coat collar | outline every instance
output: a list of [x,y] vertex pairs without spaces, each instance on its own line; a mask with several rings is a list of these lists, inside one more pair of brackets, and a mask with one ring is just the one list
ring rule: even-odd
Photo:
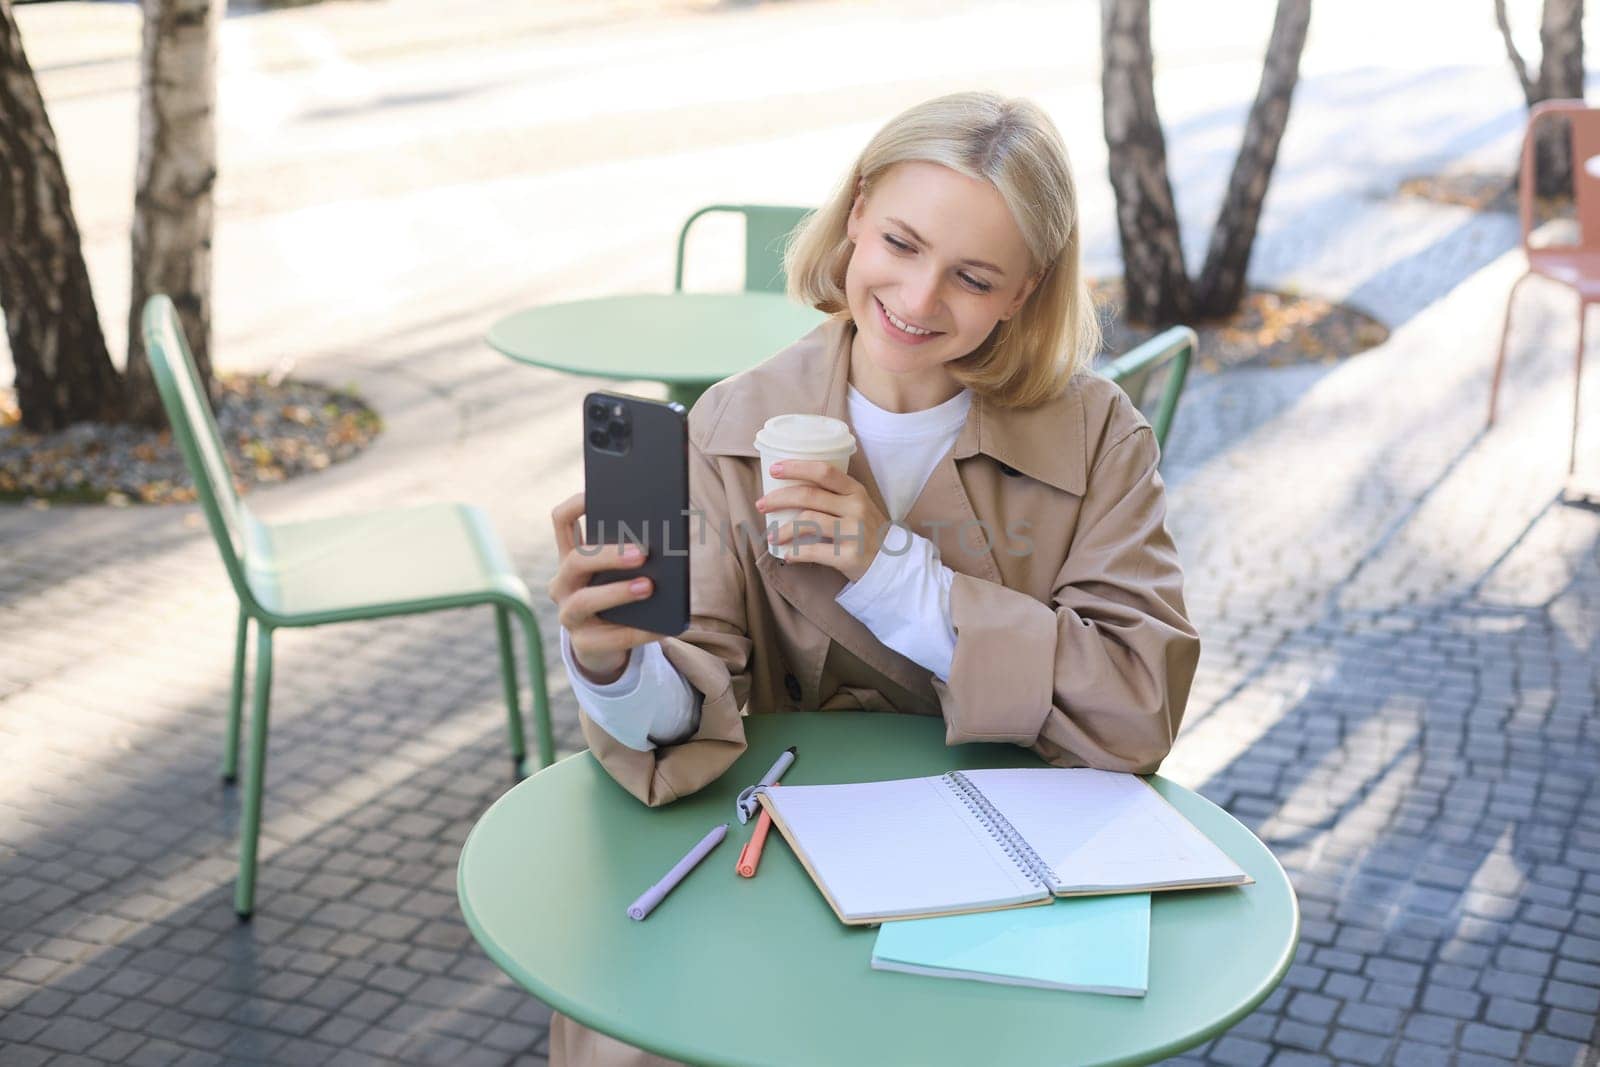
[[[850,347],[855,328],[847,316],[834,316],[770,359],[714,387],[707,395],[707,423],[697,442],[705,454],[758,457],[753,438],[770,416],[789,413],[816,413],[848,421],[847,395]],[[1087,483],[1086,417],[1081,393],[1075,381],[1062,396],[1031,409],[1005,408],[975,393],[966,420],[953,448],[952,457],[960,461],[981,453],[1004,465],[1065,492],[1083,496]]]

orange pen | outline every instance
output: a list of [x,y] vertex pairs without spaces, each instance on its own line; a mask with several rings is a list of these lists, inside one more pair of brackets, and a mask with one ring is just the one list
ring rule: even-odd
[[[771,824],[771,815],[763,805],[751,837],[739,855],[736,865],[737,874],[748,879],[755,875],[760,862],[765,843]],[[769,788],[776,788],[775,784]]]

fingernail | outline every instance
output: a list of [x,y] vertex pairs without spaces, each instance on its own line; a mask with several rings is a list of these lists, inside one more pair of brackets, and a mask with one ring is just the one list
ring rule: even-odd
[[781,475],[783,471],[783,463],[774,463],[771,468],[771,473],[775,475]]
[[649,588],[649,580],[640,578],[630,582],[629,588],[631,592],[638,594],[646,593]]
[[641,551],[638,546],[630,544],[624,547],[621,552],[622,558],[630,560],[637,559],[641,556]]

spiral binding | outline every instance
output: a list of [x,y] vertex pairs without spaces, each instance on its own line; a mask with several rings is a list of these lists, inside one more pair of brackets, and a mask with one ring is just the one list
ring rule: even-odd
[[943,776],[951,783],[963,802],[984,825],[990,834],[1025,875],[1039,887],[1051,892],[1056,881],[1054,873],[1010,823],[960,771],[952,771]]

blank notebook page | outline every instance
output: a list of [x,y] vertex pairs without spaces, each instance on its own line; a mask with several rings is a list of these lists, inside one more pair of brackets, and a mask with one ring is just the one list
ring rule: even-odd
[[1242,870],[1141,778],[1130,774],[1091,769],[1025,768],[966,771],[962,772],[1005,817],[1057,876],[1059,890],[1194,884],[1249,880]]
[[846,919],[931,913],[968,907],[1046,899],[1045,891],[1020,872],[938,776],[853,785],[787,786],[773,789],[765,796],[788,826],[796,843]]

